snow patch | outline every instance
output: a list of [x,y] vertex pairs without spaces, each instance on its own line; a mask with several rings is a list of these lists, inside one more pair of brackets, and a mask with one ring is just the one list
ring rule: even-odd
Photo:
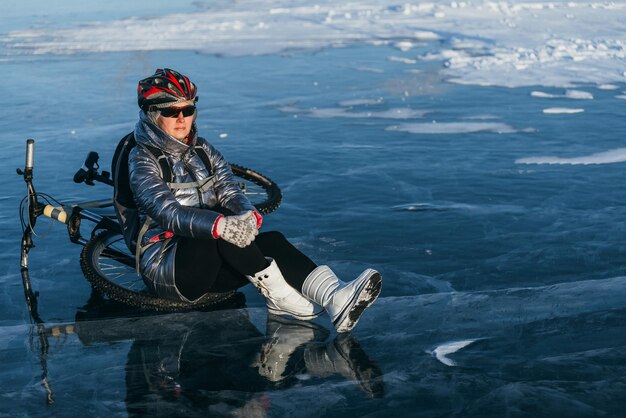
[[[560,0],[547,3],[531,1],[500,1],[452,2],[440,0],[424,3],[391,5],[385,0],[371,0],[366,3],[343,0],[321,0],[312,5],[284,0],[275,0],[270,9],[264,1],[252,0],[247,2],[204,2],[202,10],[163,15],[148,15],[108,21],[75,21],[66,28],[54,27],[54,23],[36,27],[26,24],[24,28],[6,33],[0,41],[2,54],[17,59],[26,55],[96,53],[129,51],[190,50],[223,56],[239,56],[289,53],[360,44],[393,46],[406,51],[424,42],[431,42],[433,51],[417,59],[445,61],[443,72],[447,79],[455,83],[512,87],[537,85],[567,87],[588,83],[601,86],[625,81],[626,33],[623,26],[626,2],[576,2]],[[440,43],[441,36],[454,32],[454,37]],[[406,58],[398,62],[414,61]]]
[[[492,122],[447,122],[445,123],[407,123],[388,127],[386,130],[412,133],[417,134],[459,134],[466,133],[489,132],[502,134],[505,133],[515,133],[520,131],[504,123]],[[525,133],[531,130],[524,130]]]
[[429,111],[421,110],[416,110],[408,108],[392,108],[381,111],[352,111],[348,108],[317,108],[305,109],[289,106],[285,106],[278,109],[285,113],[293,113],[315,118],[346,118],[367,119],[371,118],[382,119],[408,119],[421,118]]
[[605,164],[621,163],[626,162],[626,148],[618,148],[585,156],[566,158],[554,156],[543,156],[529,157],[516,160],[515,163],[520,164],[541,164],[582,165]]
[[403,57],[393,56],[389,56],[388,59],[389,61],[396,62],[400,62],[406,64],[412,65],[417,63],[417,60]]
[[358,67],[354,69],[359,72],[374,73],[381,74],[385,72],[384,69],[371,67]]
[[473,115],[463,116],[462,119],[471,120],[488,120],[499,119],[499,117],[495,115],[489,114],[484,114],[480,115]]
[[539,91],[535,91],[531,92],[531,97],[546,98],[561,98],[578,99],[589,100],[594,98],[593,94],[584,91],[574,90],[568,90],[563,94],[552,94]]
[[437,346],[431,353],[435,358],[443,364],[452,367],[456,366],[456,362],[447,357],[452,354],[453,354],[477,341],[484,339],[482,337],[477,339],[473,339],[457,341],[450,342]]
[[603,90],[615,90],[619,89],[619,86],[612,84],[602,84],[598,86],[598,89]]
[[573,114],[580,113],[584,112],[584,109],[576,108],[560,108],[556,107],[554,108],[547,108],[543,110],[544,115],[545,114]]
[[383,103],[383,98],[378,98],[376,99],[360,99],[344,100],[339,102],[339,105],[342,107],[365,106],[372,105],[377,105]]
[[418,40],[423,41],[437,41],[441,39],[441,37],[436,33],[429,31],[417,31],[413,33],[413,37]]

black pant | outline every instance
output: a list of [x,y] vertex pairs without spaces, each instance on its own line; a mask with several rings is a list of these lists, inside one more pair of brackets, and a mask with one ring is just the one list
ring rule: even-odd
[[206,240],[185,238],[178,243],[175,261],[175,281],[179,291],[190,300],[194,300],[208,292],[222,292],[234,290],[249,283],[245,275],[253,275],[267,267],[268,263],[265,257],[271,257],[276,261],[287,283],[300,292],[305,279],[317,266],[314,262],[292,245],[279,231],[260,233],[252,244],[245,248],[238,247],[222,239],[210,239]]

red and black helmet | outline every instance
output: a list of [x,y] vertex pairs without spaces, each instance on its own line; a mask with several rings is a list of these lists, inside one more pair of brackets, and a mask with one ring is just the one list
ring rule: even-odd
[[138,82],[138,106],[146,112],[152,107],[166,107],[174,103],[183,102],[188,102],[195,103],[198,99],[196,95],[197,89],[194,83],[189,80],[189,78],[171,69],[166,68],[164,69],[157,69],[154,75],[153,75]]

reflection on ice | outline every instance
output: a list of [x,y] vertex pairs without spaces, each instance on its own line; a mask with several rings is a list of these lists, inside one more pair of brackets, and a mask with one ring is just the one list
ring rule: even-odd
[[287,363],[296,350],[314,341],[324,341],[329,334],[328,330],[312,322],[298,321],[289,321],[274,315],[270,315],[267,324],[266,336],[270,339],[265,342],[257,358],[252,365],[258,369],[259,374],[263,376],[272,382],[280,382],[288,378],[289,374],[287,367]]
[[221,415],[259,413],[264,417],[270,407],[273,391],[304,385],[319,385],[322,381],[340,379],[357,384],[366,398],[380,398],[384,393],[381,369],[370,358],[352,335],[336,335],[329,340],[330,332],[324,327],[313,322],[296,321],[270,315],[262,327],[264,311],[239,309],[218,312],[174,314],[152,317],[76,323],[76,332],[83,342],[90,345],[130,340],[132,344],[126,363],[126,405],[130,415],[162,414],[166,411],[194,415],[201,413]]

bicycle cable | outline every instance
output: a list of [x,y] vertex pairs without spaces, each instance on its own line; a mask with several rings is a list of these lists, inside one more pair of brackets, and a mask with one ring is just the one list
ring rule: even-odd
[[[22,230],[23,235],[27,228],[29,228],[33,235],[38,238],[42,238],[48,235],[53,228],[54,222],[50,223],[50,227],[45,233],[41,234],[36,233],[33,226],[31,222],[30,216],[28,216],[28,221],[25,220],[25,209],[30,213],[30,199],[28,195],[22,198],[20,205],[20,219]],[[36,200],[42,199],[46,204],[50,205],[63,206],[61,202],[49,195],[45,193],[34,193]]]

